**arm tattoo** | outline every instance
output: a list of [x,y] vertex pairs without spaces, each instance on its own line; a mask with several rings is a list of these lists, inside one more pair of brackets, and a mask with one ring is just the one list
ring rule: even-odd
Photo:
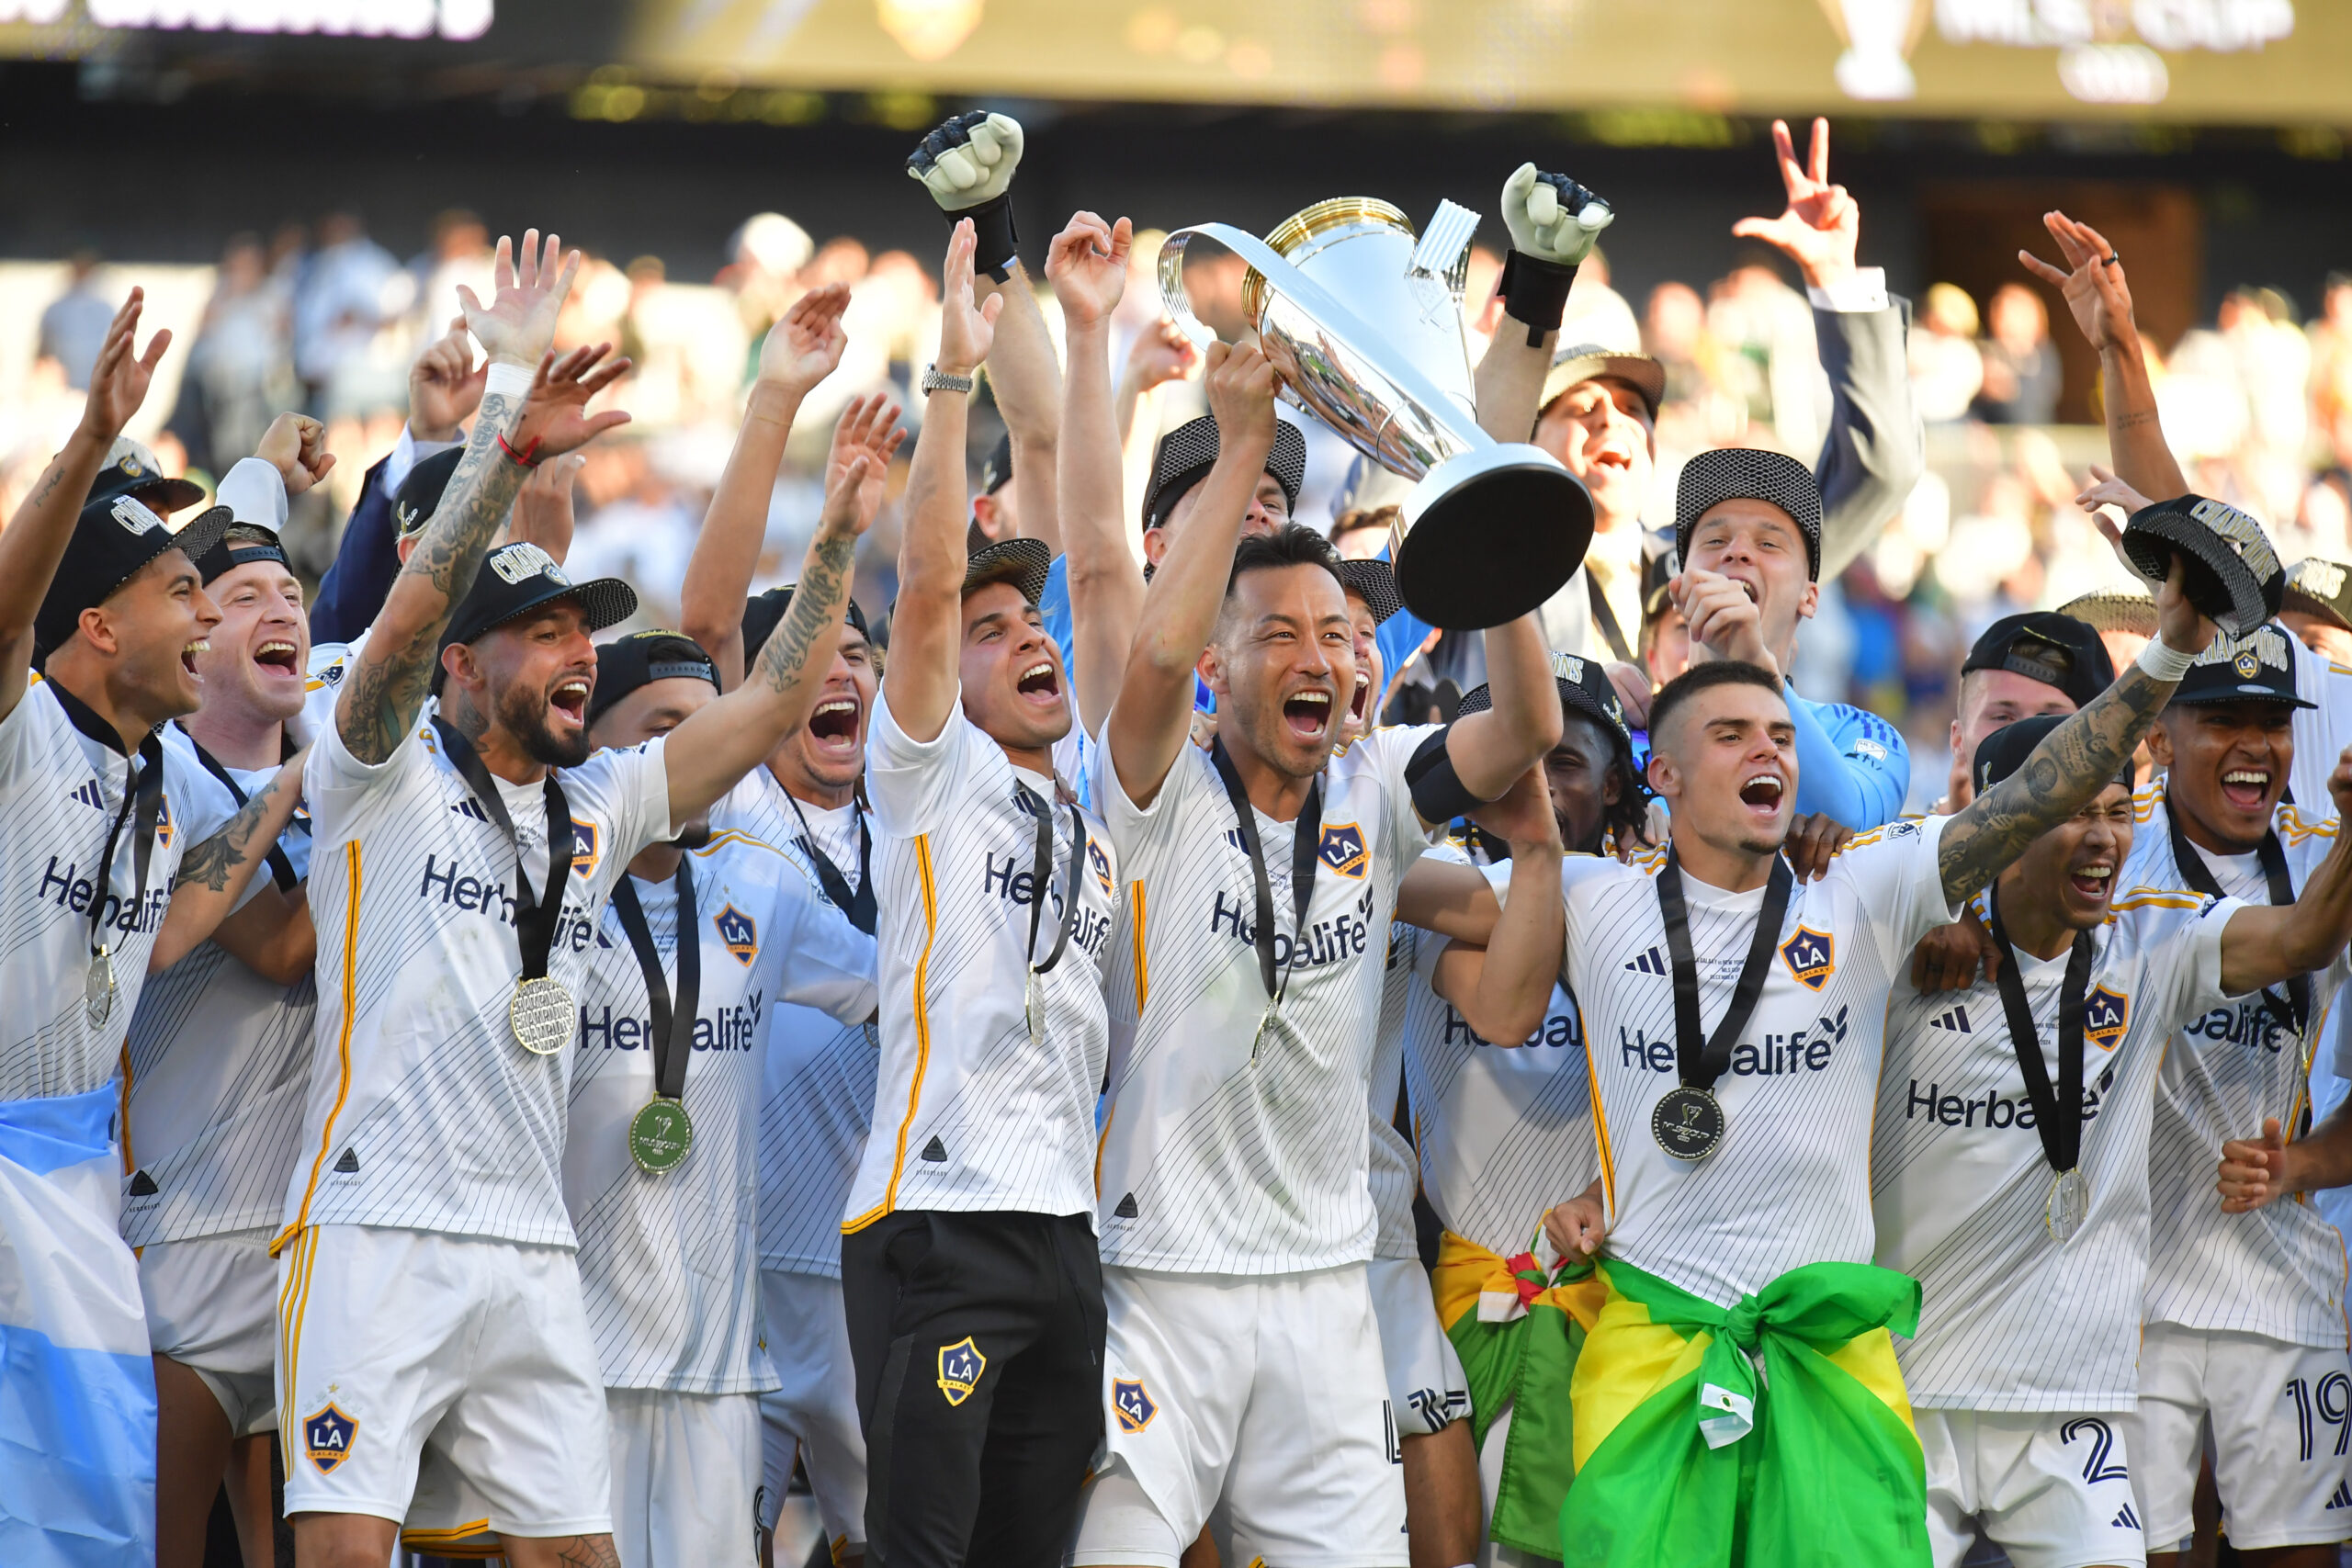
[[174,890],[199,882],[209,893],[223,893],[235,869],[252,857],[254,839],[260,821],[272,811],[281,782],[274,778],[270,785],[251,797],[229,822],[216,833],[192,847],[185,855],[173,881]]
[[620,1568],[620,1562],[609,1535],[576,1537],[562,1545],[557,1555],[557,1562],[568,1568]]
[[2116,429],[2127,429],[2157,423],[2160,417],[2156,411],[2145,410],[2127,412],[2120,412],[2114,416],[2112,423]]
[[813,644],[821,632],[837,621],[857,540],[853,536],[820,538],[815,547],[814,558],[794,593],[786,616],[761,649],[757,668],[772,692],[781,694],[804,673]]
[[2121,771],[2140,739],[2171,697],[2175,684],[2156,681],[2134,664],[2097,698],[2054,730],[2020,769],[1958,815],[1945,829],[1938,849],[1944,892],[1956,904],[1988,885],[2041,833],[2082,809]]
[[388,609],[406,592],[413,599],[416,579],[439,600],[438,609],[396,646],[379,646],[372,636],[338,709],[338,733],[355,759],[372,765],[389,758],[418,717],[429,689],[442,634],[458,603],[468,592],[522,483],[526,470],[500,457],[494,439],[511,429],[521,411],[522,399],[485,394],[469,445],[454,472],[435,515],[397,579]]

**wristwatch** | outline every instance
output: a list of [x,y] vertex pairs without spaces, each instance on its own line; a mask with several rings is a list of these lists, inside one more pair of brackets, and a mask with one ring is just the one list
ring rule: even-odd
[[922,391],[947,390],[969,395],[976,388],[976,378],[968,374],[959,375],[942,371],[934,364],[927,367],[921,382]]

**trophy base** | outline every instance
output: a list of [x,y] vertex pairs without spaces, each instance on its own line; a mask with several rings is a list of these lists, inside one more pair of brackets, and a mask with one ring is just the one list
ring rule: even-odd
[[1483,629],[1507,623],[1541,606],[1565,585],[1581,563],[1590,541],[1594,516],[1589,492],[1556,459],[1530,444],[1501,444],[1464,452],[1436,466],[1419,482],[1403,508],[1404,536],[1393,557],[1398,589],[1407,608],[1426,623],[1450,630]]

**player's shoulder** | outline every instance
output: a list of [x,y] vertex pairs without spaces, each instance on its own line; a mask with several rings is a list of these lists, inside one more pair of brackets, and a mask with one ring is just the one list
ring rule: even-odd
[[1832,734],[1846,743],[1848,753],[1875,761],[1883,761],[1894,756],[1907,756],[1907,745],[1897,727],[1871,710],[1849,703],[1815,701],[1791,694],[1792,705],[1802,704],[1812,709]]
[[1948,819],[1924,815],[1905,815],[1856,834],[1833,857],[1833,865],[1852,859],[1864,863],[1874,855],[1902,852],[1918,852],[1920,846],[1939,839]]
[[2218,897],[2175,885],[2141,882],[2121,890],[2109,902],[2107,923],[2119,926],[2136,921],[2145,927],[2166,923],[2166,917],[2200,913],[2221,903]]
[[2330,843],[2337,835],[2340,818],[2332,814],[2324,817],[2306,814],[2293,802],[2281,801],[2274,812],[2274,828],[2284,844],[2290,848],[2314,843],[2321,846]]

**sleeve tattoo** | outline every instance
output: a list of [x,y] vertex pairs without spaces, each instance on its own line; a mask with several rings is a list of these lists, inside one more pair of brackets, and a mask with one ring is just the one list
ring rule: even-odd
[[278,789],[286,786],[284,780],[273,780],[270,785],[251,797],[227,824],[213,835],[192,847],[184,857],[172,883],[175,889],[199,884],[207,890],[215,894],[224,892],[235,869],[253,857],[253,841],[259,823],[273,809]]
[[814,642],[837,619],[854,558],[856,537],[820,537],[815,546],[814,558],[793,593],[786,616],[761,649],[757,668],[772,692],[781,694],[805,671]]

